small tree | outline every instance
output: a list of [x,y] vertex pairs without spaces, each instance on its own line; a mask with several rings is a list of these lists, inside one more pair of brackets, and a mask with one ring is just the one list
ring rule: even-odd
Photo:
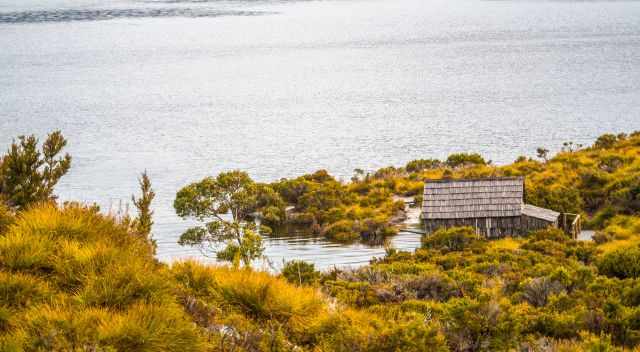
[[151,241],[151,232],[153,224],[153,212],[151,209],[151,203],[155,197],[155,193],[152,188],[150,180],[146,171],[141,174],[139,182],[141,193],[141,197],[136,199],[134,195],[132,197],[132,201],[137,210],[137,216],[133,223],[134,228],[137,233]]
[[546,163],[548,160],[548,156],[549,150],[545,148],[541,147],[539,147],[536,149],[537,157],[545,161]]
[[299,285],[310,284],[317,282],[320,278],[320,272],[316,271],[314,263],[308,263],[304,261],[300,260],[291,260],[293,261],[286,262],[282,270],[282,275],[288,282]]
[[263,252],[262,242],[253,222],[247,221],[249,216],[257,208],[257,186],[245,172],[237,171],[233,171],[219,174],[216,178],[208,177],[199,182],[193,183],[181,189],[177,194],[174,203],[174,207],[178,215],[183,218],[194,218],[203,225],[190,228],[181,235],[179,244],[199,247],[203,254],[219,249],[219,245],[225,245],[224,249],[217,251],[216,258],[232,262],[237,265],[241,261],[245,266],[249,266],[252,259],[258,258]]
[[55,186],[61,177],[67,173],[71,164],[71,158],[68,154],[58,157],[67,142],[59,130],[48,135],[42,146],[42,151],[38,151],[38,140],[34,135],[18,137],[18,141],[14,141],[6,154],[0,160],[0,195],[9,207],[17,209],[22,209],[34,203],[55,199],[53,192]]

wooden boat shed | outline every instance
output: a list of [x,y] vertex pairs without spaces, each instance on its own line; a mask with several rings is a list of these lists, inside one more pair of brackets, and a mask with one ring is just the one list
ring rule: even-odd
[[422,208],[422,219],[424,223],[426,232],[430,233],[441,227],[470,226],[475,228],[478,234],[491,238],[510,236],[524,235],[531,231],[550,227],[563,227],[561,222],[566,223],[566,215],[564,219],[559,212],[530,205],[524,202],[525,191],[524,186],[524,179],[520,177],[505,177],[499,178],[448,180],[430,180],[425,183]]

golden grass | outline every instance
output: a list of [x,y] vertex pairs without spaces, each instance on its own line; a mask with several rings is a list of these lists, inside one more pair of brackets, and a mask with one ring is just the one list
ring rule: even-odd
[[208,301],[216,302],[219,306],[226,307],[230,311],[239,311],[250,317],[261,320],[274,319],[286,324],[291,331],[296,332],[303,330],[322,314],[326,313],[327,309],[325,300],[315,289],[307,287],[300,287],[289,284],[286,280],[271,275],[265,272],[246,270],[237,270],[226,267],[205,266],[193,261],[188,261],[174,264],[171,271],[184,290]]
[[0,237],[0,351],[23,350],[66,351],[82,350],[153,351],[205,351],[200,331],[177,303],[178,298],[170,288],[174,283],[164,267],[155,262],[148,243],[131,232],[127,225],[89,209],[79,206],[69,206],[59,209],[52,205],[43,205],[20,214]]

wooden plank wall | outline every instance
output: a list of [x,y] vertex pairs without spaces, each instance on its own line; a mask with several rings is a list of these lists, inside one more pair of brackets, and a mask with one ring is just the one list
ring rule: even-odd
[[447,228],[459,226],[467,226],[474,227],[479,235],[489,238],[500,238],[506,236],[520,236],[525,235],[532,231],[546,228],[550,226],[554,227],[558,226],[557,222],[550,222],[540,219],[523,216],[517,216],[513,217],[474,218],[452,219],[428,219],[424,220],[425,228],[426,233],[430,233],[440,228]]

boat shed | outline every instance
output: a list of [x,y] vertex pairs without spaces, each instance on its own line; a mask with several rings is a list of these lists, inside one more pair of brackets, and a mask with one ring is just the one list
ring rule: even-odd
[[478,233],[489,238],[524,235],[531,231],[550,227],[558,227],[561,213],[524,203],[524,178],[518,177],[496,178],[448,180],[430,180],[425,183],[422,208],[422,219],[424,223],[426,232],[430,233],[441,227],[466,226],[474,227]]

